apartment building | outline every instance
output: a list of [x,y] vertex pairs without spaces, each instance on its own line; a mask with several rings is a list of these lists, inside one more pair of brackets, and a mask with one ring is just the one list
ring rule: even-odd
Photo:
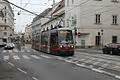
[[49,8],[45,10],[33,19],[31,26],[32,26],[32,36],[33,40],[37,38],[38,40],[40,37],[39,35],[41,31],[48,30],[49,28],[49,30],[56,27],[65,27],[65,19],[64,21],[65,17],[65,10],[64,5],[65,7],[64,0],[63,0],[59,2],[54,4],[52,7],[53,8]]
[[65,0],[65,23],[66,27],[72,28],[74,32],[75,30],[75,36],[76,46],[83,47],[99,47],[109,43],[120,43],[120,4],[119,0]]
[[12,41],[12,37],[14,33],[14,14],[12,8],[9,3],[6,2],[2,0],[0,0],[0,35],[1,33],[0,38],[0,42],[11,42]]
[[25,43],[30,44],[32,40],[32,30],[31,23],[30,25],[26,25],[25,30],[24,39],[25,37]]

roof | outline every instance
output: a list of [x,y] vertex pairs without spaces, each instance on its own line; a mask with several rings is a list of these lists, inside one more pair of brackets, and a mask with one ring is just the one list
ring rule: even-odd
[[35,21],[47,15],[52,9],[53,8],[48,8],[45,10],[33,19],[33,21]]
[[61,0],[63,1],[60,1],[58,6],[54,11],[52,14],[53,14],[64,7],[65,5],[65,0]]

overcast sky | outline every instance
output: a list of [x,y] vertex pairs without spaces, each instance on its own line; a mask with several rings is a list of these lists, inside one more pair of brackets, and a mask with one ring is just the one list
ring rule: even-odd
[[[34,12],[38,14],[45,10],[46,8],[51,7],[52,3],[52,0],[8,0],[11,2],[19,6],[23,7],[28,10]],[[35,16],[36,15],[33,15],[24,11],[21,10],[17,8],[12,6],[14,10],[15,18],[16,19],[15,22],[15,31],[18,32],[22,32],[20,31],[24,32],[25,25],[30,24]],[[20,12],[20,15],[17,15],[18,12]],[[61,0],[55,0],[57,2]]]

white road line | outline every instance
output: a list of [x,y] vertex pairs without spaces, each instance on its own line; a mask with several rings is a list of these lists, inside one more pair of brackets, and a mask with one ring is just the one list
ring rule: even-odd
[[3,53],[6,53],[8,51],[4,50],[3,49]]
[[81,59],[78,61],[83,61],[87,59]]
[[85,67],[85,65],[79,64],[75,64],[80,67]]
[[12,50],[8,50],[9,53],[12,53]]
[[106,68],[109,64],[104,64],[100,67]]
[[4,56],[3,59],[5,60],[9,60],[9,56]]
[[92,70],[100,73],[104,73],[104,71],[98,69],[92,68]]
[[33,77],[31,77],[35,80],[39,80],[37,78]]
[[21,55],[24,57],[22,58],[29,59],[31,58],[25,55]]
[[8,63],[8,64],[14,67],[15,67],[15,65],[9,62]]
[[41,55],[41,57],[50,59],[51,57],[45,55]]
[[88,66],[91,68],[93,68],[93,65]]
[[17,49],[13,49],[14,52],[18,52],[18,50]]
[[116,75],[115,78],[120,79],[120,76]]
[[30,50],[27,50],[27,52],[30,52]]
[[96,62],[94,63],[93,64],[93,65],[97,65],[101,62]]
[[36,59],[40,59],[41,58],[35,55],[32,55],[30,56]]
[[27,74],[27,72],[19,68],[16,68],[21,72]]
[[16,60],[21,59],[16,55],[12,57],[15,59]]
[[73,62],[69,60],[65,60],[65,62],[71,63]]

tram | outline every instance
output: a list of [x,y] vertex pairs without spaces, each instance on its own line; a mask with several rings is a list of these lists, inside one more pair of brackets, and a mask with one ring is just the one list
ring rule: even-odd
[[40,32],[39,37],[35,38],[34,39],[33,43],[32,45],[34,49],[47,53],[58,55],[65,55],[70,56],[74,55],[74,43],[72,30],[71,30],[67,28],[60,28],[56,29],[48,30]]

